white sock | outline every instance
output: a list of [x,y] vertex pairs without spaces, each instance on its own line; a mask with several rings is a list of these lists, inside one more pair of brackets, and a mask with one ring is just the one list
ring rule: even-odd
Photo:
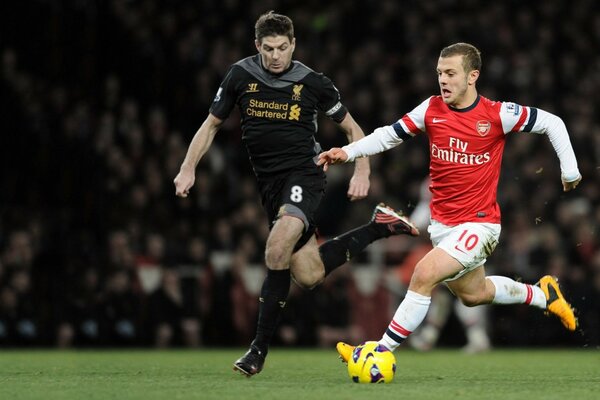
[[546,298],[544,293],[539,287],[527,284],[520,283],[506,277],[500,276],[489,276],[485,278],[489,280],[494,284],[496,290],[493,304],[526,304],[535,306],[544,309],[546,308]]
[[393,351],[419,326],[426,316],[431,300],[431,296],[425,296],[409,290],[404,299],[399,306],[393,318],[379,343],[383,345],[391,351]]

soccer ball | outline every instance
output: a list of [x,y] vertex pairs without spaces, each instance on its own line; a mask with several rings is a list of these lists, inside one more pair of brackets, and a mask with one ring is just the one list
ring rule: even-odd
[[396,368],[396,362],[394,354],[385,347],[374,341],[369,341],[355,347],[351,356],[348,362],[348,372],[351,379],[356,383],[389,383],[393,380]]

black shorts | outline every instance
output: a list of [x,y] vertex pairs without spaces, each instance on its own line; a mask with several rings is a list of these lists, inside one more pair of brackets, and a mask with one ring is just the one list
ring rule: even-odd
[[261,195],[263,207],[268,214],[270,229],[281,215],[292,215],[303,220],[305,228],[303,234],[294,247],[294,252],[306,244],[316,231],[315,219],[317,211],[325,191],[326,177],[322,169],[315,165],[314,167],[297,169],[266,179],[259,179],[258,184]]

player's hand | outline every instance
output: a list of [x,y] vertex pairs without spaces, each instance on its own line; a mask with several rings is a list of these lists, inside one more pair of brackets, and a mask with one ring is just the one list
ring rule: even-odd
[[176,196],[185,198],[188,196],[190,188],[192,187],[195,181],[195,174],[193,169],[182,167],[180,171],[174,180],[174,183],[176,191]]
[[347,193],[348,198],[352,201],[360,200],[366,197],[368,193],[370,186],[370,182],[369,178],[370,174],[370,166],[368,158],[358,158],[355,163],[354,173],[350,181],[349,187]]
[[343,149],[339,148],[331,148],[330,150],[321,153],[318,160],[317,165],[322,165],[324,170],[327,171],[329,166],[333,164],[346,162],[348,159],[348,155]]
[[350,200],[353,201],[359,200],[367,197],[370,185],[369,175],[363,173],[355,172],[351,178],[347,195]]
[[563,178],[562,182],[563,186],[563,191],[566,192],[575,189],[582,179],[582,177],[580,174],[579,178],[573,181],[569,182],[566,182]]

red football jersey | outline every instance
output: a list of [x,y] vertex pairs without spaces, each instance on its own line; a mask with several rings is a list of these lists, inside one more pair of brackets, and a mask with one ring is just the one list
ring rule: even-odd
[[507,132],[532,131],[535,125],[537,109],[521,106],[514,103],[496,102],[479,95],[473,106],[463,109],[454,109],[445,104],[440,96],[432,96],[401,118],[398,122],[404,131],[411,134],[426,133],[429,138],[431,187],[432,198],[430,205],[432,219],[451,226],[466,222],[479,222],[500,223],[500,211],[496,197],[502,157]]

